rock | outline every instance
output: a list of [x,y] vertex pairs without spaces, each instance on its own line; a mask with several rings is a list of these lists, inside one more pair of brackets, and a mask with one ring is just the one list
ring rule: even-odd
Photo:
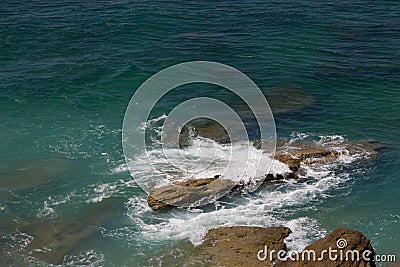
[[[327,163],[336,161],[341,154],[338,149],[333,146],[329,147],[318,144],[319,143],[302,141],[288,146],[278,142],[279,146],[277,147],[274,159],[278,160],[288,165],[289,169],[294,172],[294,176],[297,177],[296,173],[300,171],[301,164],[306,164],[306,165]],[[368,154],[369,157],[373,157],[377,156],[379,151],[385,147],[383,144],[375,141],[367,140],[361,140],[357,141],[346,141],[338,144],[340,150],[345,151],[350,155],[363,154]]]
[[197,206],[208,203],[206,200],[212,198],[216,200],[232,190],[236,185],[233,181],[226,179],[219,178],[213,177],[215,178],[191,179],[177,183],[152,189],[147,199],[148,204],[154,211],[169,206]]
[[376,157],[379,153],[380,151],[385,149],[387,148],[387,144],[373,140],[359,140],[357,141],[349,141],[345,142],[346,148],[352,154],[360,153],[365,152],[371,157]]
[[268,228],[245,226],[233,226],[231,227],[222,227],[209,230],[204,239],[202,244],[194,249],[193,255],[186,262],[186,266],[271,266],[271,262],[260,261],[257,256],[257,253],[266,246],[277,251],[282,250],[286,250],[286,246],[284,240],[292,231],[286,227],[272,227]]
[[300,159],[291,154],[276,154],[274,157],[274,159],[286,164],[289,168],[291,171],[296,172],[300,169],[301,161]]
[[332,162],[337,160],[340,155],[338,151],[328,148],[309,142],[295,145],[288,147],[281,145],[277,147],[274,159],[286,164],[292,172],[284,175],[283,179],[292,178],[297,179],[301,170],[301,165],[304,164],[309,165],[314,164],[318,164]]
[[[145,266],[246,266],[306,267],[336,267],[340,266],[351,267],[374,267],[376,263],[363,260],[357,261],[330,261],[328,253],[323,254],[326,259],[321,261],[291,261],[289,255],[295,257],[286,247],[284,239],[291,234],[291,230],[286,227],[269,227],[269,228],[246,226],[234,226],[230,227],[221,227],[209,230],[203,239],[203,243],[195,248],[190,242],[183,242],[178,246],[155,255]],[[316,251],[316,260],[321,255],[322,251],[330,247],[339,251],[331,256],[338,255],[340,258],[340,251],[338,248],[338,239],[345,239],[347,243],[347,247],[342,245],[344,258],[348,250],[358,250],[362,258],[363,251],[370,251],[374,254],[373,249],[369,241],[361,232],[341,228],[334,231],[327,236],[306,247],[303,251],[298,253],[300,260],[302,252],[307,260],[310,251]],[[287,258],[287,261],[280,261],[280,258]],[[348,254],[350,259],[353,254]]]
[[[198,206],[202,205],[202,199],[210,199],[210,197],[217,199],[236,189],[242,189],[248,185],[242,182],[236,183],[228,179],[218,178],[221,176],[217,175],[213,178],[190,179],[170,185],[154,188],[150,193],[147,198],[148,205],[155,211],[170,206],[182,206],[186,207],[191,206]],[[271,174],[266,175],[264,182],[275,182],[287,179],[298,178],[293,171],[292,173],[278,174],[275,175]],[[206,205],[208,202],[204,202]]]
[[338,158],[339,152],[334,150],[330,150],[323,148],[319,148],[315,147],[315,148],[310,147],[308,148],[303,148],[296,150],[290,150],[286,152],[278,152],[274,158],[288,165],[288,166],[292,171],[297,172],[300,168],[301,163],[307,164],[322,163],[332,162]]
[[[316,261],[312,260],[313,254],[309,261],[307,252],[303,260],[300,252],[299,261],[294,261],[289,258],[286,262],[282,261],[273,266],[279,267],[281,266],[296,267],[308,266],[323,267],[335,267],[339,266],[350,267],[374,267],[375,263],[372,261],[368,261],[363,258],[363,252],[370,260],[375,253],[368,239],[360,232],[342,228],[341,228],[334,231],[327,236],[305,247],[302,253],[306,251],[314,251],[316,256]],[[337,252],[332,252],[332,257],[337,256],[337,260],[329,260],[329,253],[322,254],[323,249],[329,251],[329,247],[333,250],[337,250]],[[324,255],[323,260],[318,260],[322,255]],[[343,257],[339,256],[342,249]],[[359,260],[357,260],[357,252],[359,255]],[[352,251],[357,251],[353,254]],[[346,254],[349,257],[346,259]],[[352,254],[355,257],[354,260]]]
[[272,183],[281,182],[285,182],[286,179],[298,179],[298,177],[297,172],[296,172],[292,171],[294,172],[289,172],[281,174],[268,174],[263,182],[264,183]]
[[[186,181],[153,189],[150,193],[147,199],[149,206],[154,210],[158,210],[167,206],[200,206],[202,199],[208,199],[211,197],[217,198],[221,197],[232,189],[244,188],[247,184],[240,182],[235,184],[233,181],[221,178],[217,180],[218,174],[215,178],[194,179],[190,179]],[[290,172],[277,174],[266,174],[264,183],[278,182],[287,179],[297,179],[302,172],[301,165],[307,165],[327,163],[337,161],[341,153],[337,148],[326,146],[313,142],[301,141],[286,147],[285,143],[279,142],[274,159],[279,161],[288,165]],[[370,156],[376,156],[379,150],[384,147],[381,143],[365,140],[367,141],[349,141],[340,143],[340,149],[352,155],[359,154],[367,154]],[[255,142],[255,146],[261,147],[259,143]]]

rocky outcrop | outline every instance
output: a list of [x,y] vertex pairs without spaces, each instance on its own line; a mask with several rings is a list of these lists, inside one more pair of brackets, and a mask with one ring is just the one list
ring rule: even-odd
[[[282,266],[287,267],[301,267],[306,266],[313,267],[335,267],[339,266],[344,267],[374,267],[375,265],[373,260],[373,256],[375,253],[368,239],[360,232],[342,228],[340,228],[332,232],[327,236],[307,246],[299,255],[298,260],[295,256],[291,257],[297,260],[295,260],[288,258],[288,261],[284,262],[282,261],[273,266],[280,267]],[[332,257],[329,256],[329,251],[331,247]],[[313,252],[315,252],[315,261]],[[324,253],[323,251],[328,251]]]
[[221,197],[233,189],[236,185],[233,181],[226,179],[219,179],[216,177],[213,178],[192,179],[152,189],[147,199],[148,204],[154,211],[169,206],[184,206],[184,207],[201,205],[205,201],[210,198],[217,199]]
[[305,142],[305,141],[296,143],[289,146],[283,145],[278,145],[276,151],[274,158],[288,165],[289,169],[296,173],[299,171],[302,164],[307,165],[327,163],[336,161],[343,152],[351,156],[363,154],[373,157],[377,156],[380,149],[384,148],[384,144],[370,140],[360,140],[358,141],[346,141],[339,144],[340,150],[333,145],[331,146],[322,145],[314,142]]
[[[272,227],[268,228],[247,226],[234,226],[230,227],[222,227],[209,230],[204,238],[204,242],[190,251],[184,258],[184,266],[249,266],[300,267],[306,266],[313,267],[374,267],[375,263],[362,258],[363,253],[368,254],[370,250],[372,252],[368,256],[372,259],[374,252],[369,240],[360,232],[342,228],[334,231],[327,236],[322,238],[306,247],[302,252],[295,254],[287,249],[284,240],[291,234],[291,230],[286,227]],[[324,250],[329,251],[330,246],[332,250],[332,257],[337,256],[337,260],[330,260],[328,252],[322,254]],[[360,260],[356,259],[357,252],[360,256]],[[291,258],[296,259],[297,254],[300,260],[292,260]],[[311,251],[315,252],[315,261]],[[320,255],[323,255],[323,259],[319,261]],[[305,255],[305,262],[301,255]],[[348,260],[346,260],[346,252],[348,255]],[[339,258],[343,255],[343,261]],[[282,261],[283,257],[288,260]],[[311,255],[308,261],[308,255]]]
[[286,227],[272,227],[268,228],[244,226],[234,226],[232,227],[222,227],[210,230],[206,235],[203,242],[200,246],[196,247],[190,259],[186,262],[188,266],[270,266],[272,262],[267,262],[260,261],[257,257],[257,252],[266,246],[277,251],[286,249],[284,240],[292,231]]
[[[218,175],[214,178],[192,179],[182,182],[156,188],[151,191],[147,199],[149,205],[154,211],[169,206],[192,206],[201,205],[202,199],[213,198],[217,199],[227,193],[232,189],[243,188],[246,184],[239,182],[235,184],[232,180],[221,178],[217,179]],[[302,165],[309,165],[327,163],[333,162],[338,160],[342,153],[336,149],[318,144],[314,142],[300,142],[289,146],[279,143],[274,159],[286,164],[289,168],[290,172],[278,174],[266,174],[264,182],[266,183],[298,178],[303,172]],[[373,141],[357,141],[353,142],[345,142],[341,143],[341,149],[350,155],[363,154],[373,157],[378,154],[379,149],[383,148],[383,144]]]
[[306,164],[323,163],[332,162],[337,159],[340,154],[336,151],[323,148],[319,147],[303,147],[305,148],[294,149],[284,152],[279,152],[275,155],[275,159],[288,165],[289,169],[295,172],[299,171],[301,164]]

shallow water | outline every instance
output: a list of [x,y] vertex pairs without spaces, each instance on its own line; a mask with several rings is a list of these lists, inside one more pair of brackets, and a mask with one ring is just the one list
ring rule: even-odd
[[[400,148],[398,140],[400,113],[398,106],[400,99],[400,4],[392,1],[339,3],[334,1],[282,2],[229,1],[188,3],[153,1],[90,3],[54,1],[50,4],[44,1],[5,1],[0,7],[0,151],[0,247],[12,257],[0,253],[0,264],[19,265],[15,262],[47,265],[31,254],[35,231],[23,232],[28,229],[77,221],[93,222],[94,231],[83,235],[72,229],[77,239],[68,249],[67,256],[56,263],[67,265],[123,266],[152,265],[147,259],[186,240],[198,244],[206,230],[212,227],[237,224],[270,226],[285,225],[294,231],[287,243],[297,250],[339,226],[359,230],[367,236],[378,253],[399,253],[400,228],[399,187]],[[147,78],[166,67],[190,60],[205,60],[221,62],[241,70],[257,83],[269,101],[274,112],[278,136],[284,140],[313,139],[333,146],[344,140],[374,140],[385,143],[386,147],[377,158],[344,157],[336,164],[309,169],[303,180],[261,187],[257,192],[231,195],[203,208],[184,210],[171,210],[152,213],[146,203],[146,194],[132,179],[124,164],[121,141],[121,130],[125,110],[133,93]],[[157,118],[167,113],[178,103],[192,97],[208,96],[227,101],[239,111],[254,139],[257,135],[253,118],[241,101],[221,88],[201,84],[176,89],[162,99],[150,117]],[[122,200],[113,214],[101,220],[96,217],[96,205],[114,197]],[[223,163],[224,145],[218,144]]]

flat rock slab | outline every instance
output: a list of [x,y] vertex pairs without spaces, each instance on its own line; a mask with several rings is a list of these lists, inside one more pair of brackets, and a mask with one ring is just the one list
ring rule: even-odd
[[193,179],[153,189],[150,193],[147,199],[148,204],[154,211],[169,206],[181,206],[185,207],[192,206],[198,206],[209,202],[205,200],[212,198],[217,199],[223,196],[232,190],[237,185],[232,181],[227,179],[207,178],[201,179]]

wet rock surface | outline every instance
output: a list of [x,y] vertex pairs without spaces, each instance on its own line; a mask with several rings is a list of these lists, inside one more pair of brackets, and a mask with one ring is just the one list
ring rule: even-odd
[[[338,260],[330,260],[328,254],[325,254],[325,260],[295,261],[290,260],[289,253],[284,241],[292,232],[288,227],[271,227],[267,228],[247,226],[233,226],[231,227],[222,227],[209,230],[205,237],[203,243],[193,249],[188,248],[188,253],[180,266],[271,266],[281,267],[283,266],[294,267],[306,266],[323,267],[337,267],[341,266],[350,267],[374,267],[375,263],[372,261],[361,260],[362,253],[367,250],[372,252],[371,256],[375,253],[369,240],[360,232],[342,228],[335,230],[328,235],[307,246],[299,255],[305,251],[315,251],[317,260],[323,250],[334,249],[338,249],[337,243],[339,239],[343,239],[347,241],[347,246],[343,248],[343,256],[349,250],[358,252],[360,256],[360,260],[352,260],[350,255],[348,260],[339,260],[340,251],[334,255],[338,255]],[[279,261],[277,254],[280,250],[283,252],[280,257],[289,259],[286,261]],[[304,257],[308,259],[307,252]],[[269,253],[274,250],[274,253]]]
[[[304,261],[301,256],[299,261],[293,261],[289,258],[287,262],[279,262],[274,266],[278,267],[282,266],[295,267],[309,266],[322,267],[335,267],[339,266],[350,267],[372,267],[376,266],[372,259],[372,258],[375,253],[369,240],[360,232],[343,228],[339,228],[332,232],[327,236],[318,240],[315,242],[305,247],[304,251],[314,251],[317,260],[313,260],[313,254],[309,261],[308,254],[305,254]],[[330,259],[328,253],[322,254],[323,251],[329,251],[330,248],[338,251],[332,257],[338,256],[336,260]],[[364,259],[363,254],[368,259]],[[340,251],[342,251],[343,258],[341,255]],[[321,257],[321,261],[317,259]],[[325,255],[322,258],[321,255]]]
[[271,266],[272,263],[268,260],[267,262],[260,261],[257,257],[257,252],[266,246],[271,249],[280,250],[286,250],[286,246],[284,240],[292,231],[286,227],[272,227],[268,228],[245,226],[233,226],[231,227],[222,227],[210,230],[206,235],[203,243],[194,249],[193,256],[187,262],[187,266]]
[[342,155],[347,155],[351,156],[363,154],[369,157],[376,157],[381,149],[385,148],[385,144],[370,140],[360,140],[356,141],[345,141],[336,145],[341,148],[335,147],[334,144],[330,146],[318,144],[317,142],[298,142],[289,146],[283,145],[277,147],[274,159],[278,160],[288,165],[289,168],[294,172],[298,172],[300,169],[302,164],[306,165],[330,163],[336,161]]
[[[303,171],[302,166],[307,165],[331,163],[337,161],[344,152],[350,155],[354,155],[363,153],[371,157],[377,156],[380,149],[384,148],[383,144],[372,141],[348,141],[341,143],[341,152],[333,147],[324,146],[314,142],[301,142],[287,146],[279,142],[274,159],[287,165],[291,172],[284,173],[266,174],[264,182],[268,183],[298,178]],[[200,204],[201,199],[211,197],[218,196],[222,197],[224,192],[227,193],[234,189],[247,187],[245,183],[241,182],[236,183],[228,179],[221,178],[217,175],[213,178],[191,179],[173,184],[156,188],[151,191],[147,199],[149,206],[154,210],[158,210],[168,206],[190,206],[190,203],[195,206]]]
[[236,186],[234,182],[230,180],[218,178],[214,178],[192,179],[153,189],[150,193],[147,199],[148,204],[154,211],[169,206],[183,206],[200,205],[203,199],[214,198],[218,198],[223,196]]
[[308,164],[333,162],[340,156],[339,152],[332,149],[328,149],[320,147],[302,147],[300,148],[295,148],[288,150],[284,152],[280,151],[275,155],[275,159],[288,165],[289,169],[295,172],[299,171],[301,164]]

